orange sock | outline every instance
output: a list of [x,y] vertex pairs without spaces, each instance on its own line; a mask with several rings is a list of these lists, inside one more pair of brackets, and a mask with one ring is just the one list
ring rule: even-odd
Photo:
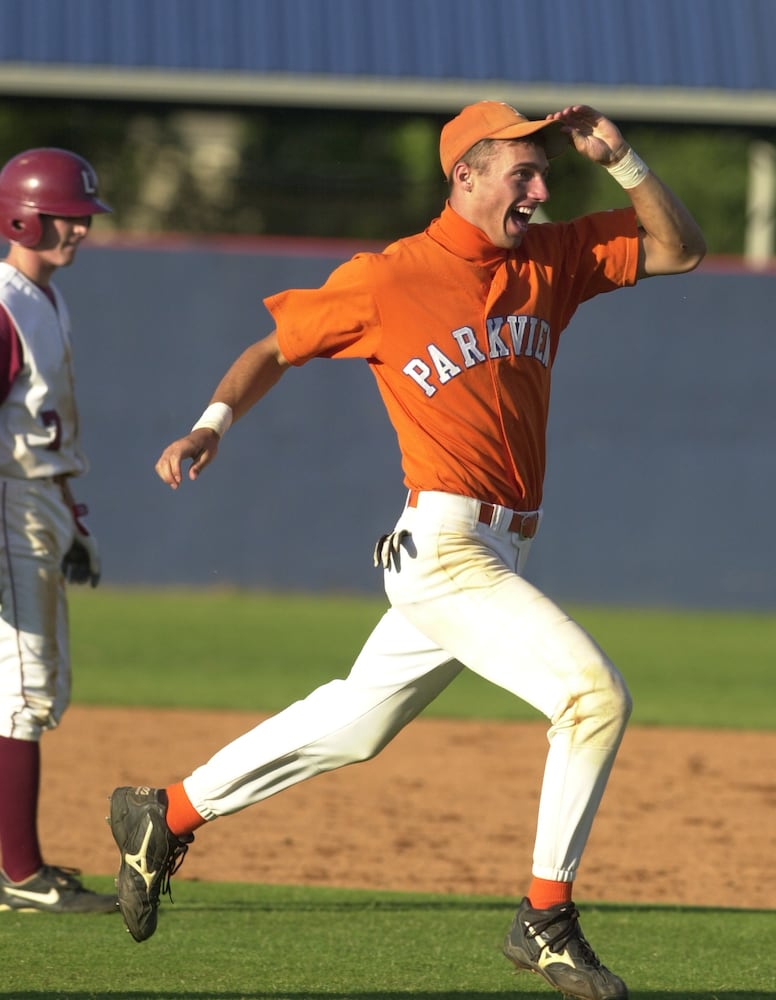
[[560,882],[533,877],[528,895],[532,908],[537,909],[548,909],[554,905],[571,903],[573,882]]
[[168,799],[168,806],[166,818],[168,826],[173,834],[179,836],[190,833],[207,822],[196,810],[185,792],[182,781],[169,786],[165,789]]

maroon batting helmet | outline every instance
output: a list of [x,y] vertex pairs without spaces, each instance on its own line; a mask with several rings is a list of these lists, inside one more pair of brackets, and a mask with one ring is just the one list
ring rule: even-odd
[[98,198],[98,183],[95,171],[87,161],[73,152],[57,148],[36,148],[20,153],[7,162],[0,172],[0,233],[9,240],[28,248],[33,248],[40,242],[42,235],[41,214],[65,217],[78,217],[110,212],[111,208]]

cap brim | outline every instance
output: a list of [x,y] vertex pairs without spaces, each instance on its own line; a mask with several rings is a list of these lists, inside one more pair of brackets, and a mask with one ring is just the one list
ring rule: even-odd
[[491,134],[488,138],[495,139],[512,139],[529,138],[541,131],[546,154],[549,159],[559,156],[568,148],[570,141],[568,134],[561,130],[560,122],[553,120],[541,120],[539,121],[528,121],[509,126],[497,132]]

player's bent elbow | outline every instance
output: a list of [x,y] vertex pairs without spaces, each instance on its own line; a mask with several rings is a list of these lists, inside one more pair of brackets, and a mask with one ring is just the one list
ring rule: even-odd
[[688,272],[693,270],[698,267],[706,255],[707,251],[707,245],[700,233],[696,239],[690,244],[683,245],[682,250],[682,272]]
[[643,264],[639,269],[639,278],[678,274],[691,272],[699,266],[706,254],[706,246],[704,241],[690,245],[684,244],[670,252],[662,253],[653,253],[645,256]]

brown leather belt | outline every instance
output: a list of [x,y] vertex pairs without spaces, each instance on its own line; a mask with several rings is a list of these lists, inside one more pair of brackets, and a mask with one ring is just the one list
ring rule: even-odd
[[[508,533],[516,533],[525,539],[532,539],[537,533],[540,516],[538,511],[525,513],[513,512],[507,529]],[[477,517],[477,521],[488,526],[492,525],[496,505],[480,501]],[[419,495],[419,490],[410,490],[407,505],[412,508],[417,507]]]

